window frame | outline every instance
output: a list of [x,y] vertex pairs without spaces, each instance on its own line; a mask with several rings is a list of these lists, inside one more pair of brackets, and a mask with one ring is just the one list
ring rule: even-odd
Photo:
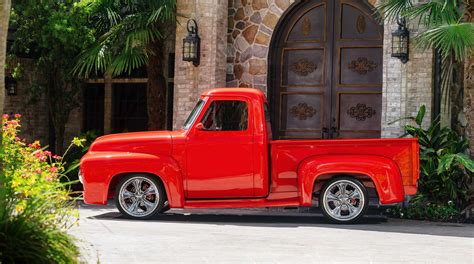
[[207,98],[205,105],[201,110],[200,115],[196,118],[195,123],[193,127],[195,129],[196,125],[202,122],[208,110],[214,101],[239,101],[244,102],[247,106],[247,130],[200,130],[199,132],[207,133],[230,134],[253,134],[253,106],[249,98],[245,97],[238,97],[234,96],[230,97],[220,96],[212,96]]

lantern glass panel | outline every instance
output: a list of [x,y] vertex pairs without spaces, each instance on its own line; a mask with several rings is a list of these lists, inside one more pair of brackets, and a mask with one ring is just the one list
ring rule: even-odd
[[189,43],[189,52],[190,50],[189,56],[190,58],[195,59],[196,57],[196,52],[194,39],[193,41]]

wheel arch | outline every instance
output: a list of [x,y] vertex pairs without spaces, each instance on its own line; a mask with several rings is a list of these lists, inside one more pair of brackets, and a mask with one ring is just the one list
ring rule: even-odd
[[84,178],[84,187],[85,191],[84,198],[88,203],[99,204],[106,204],[109,197],[113,197],[112,191],[115,189],[116,185],[123,175],[128,175],[137,173],[151,175],[158,178],[162,183],[165,190],[170,207],[179,208],[184,205],[184,197],[183,182],[181,173],[181,169],[178,164],[172,157],[164,155],[157,156],[149,154],[141,153],[107,152],[94,152],[88,154],[88,158],[81,160],[81,168]]
[[401,174],[395,162],[385,157],[370,155],[320,155],[307,158],[303,160],[298,168],[298,188],[300,203],[306,206],[311,205],[314,191],[323,187],[318,185],[335,177],[348,176],[358,179],[366,183],[370,187],[369,181],[371,181],[381,204],[393,203],[403,201],[404,194]]
[[117,186],[122,179],[127,176],[134,175],[143,175],[150,176],[157,179],[162,186],[165,191],[165,196],[167,201],[168,199],[168,192],[165,184],[160,176],[153,173],[137,171],[138,172],[131,172],[119,173],[111,177],[108,184],[108,196],[109,198],[114,197]]

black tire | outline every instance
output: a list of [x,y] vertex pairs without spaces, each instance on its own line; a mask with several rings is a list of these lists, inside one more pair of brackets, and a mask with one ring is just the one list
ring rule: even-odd
[[170,211],[169,202],[167,201],[166,200],[162,208],[159,213],[161,214],[167,212],[169,209]]
[[[117,208],[121,213],[125,217],[131,219],[149,219],[166,210],[165,204],[166,200],[166,194],[164,188],[162,184],[157,177],[144,174],[131,174],[124,177],[118,182],[117,187],[115,193],[115,203]],[[129,212],[122,204],[124,200],[120,201],[120,197],[122,188],[125,184],[130,184],[130,180],[135,178],[144,179],[145,184],[147,180],[148,181],[156,186],[157,195],[154,196],[156,204],[156,207],[143,215],[134,215]],[[140,205],[140,209],[141,208],[145,207]]]
[[[369,198],[367,190],[363,184],[359,180],[349,177],[337,177],[327,182],[322,189],[319,195],[319,206],[324,216],[333,223],[342,224],[352,224],[356,223],[362,219],[366,213],[368,209],[369,203]],[[355,185],[350,187],[355,189],[358,187],[360,191],[363,202],[359,198],[359,206],[356,208],[360,208],[358,212],[352,216],[342,216],[338,218],[334,216],[331,212],[331,205],[325,202],[327,200],[323,197],[327,194],[329,187],[333,188],[337,183],[350,183]],[[347,217],[347,219],[343,219],[343,217]],[[345,208],[349,209],[346,205]]]

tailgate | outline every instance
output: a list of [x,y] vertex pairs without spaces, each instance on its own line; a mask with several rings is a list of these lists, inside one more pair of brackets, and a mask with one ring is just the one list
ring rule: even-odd
[[405,195],[412,195],[416,194],[417,190],[419,175],[419,146],[417,140],[413,139],[414,140],[410,140],[410,144],[407,144],[403,149],[403,150],[396,154],[393,159],[399,167],[400,171],[402,175],[402,182],[404,186]]

